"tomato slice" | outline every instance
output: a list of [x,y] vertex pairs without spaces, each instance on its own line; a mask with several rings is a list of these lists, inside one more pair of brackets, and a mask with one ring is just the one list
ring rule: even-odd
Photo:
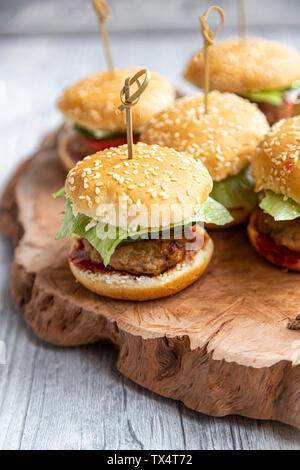
[[256,227],[258,233],[257,240],[257,244],[259,248],[259,252],[268,259],[268,260],[281,267],[289,266],[290,270],[292,265],[298,263],[300,259],[300,253],[296,251],[291,250],[287,247],[283,245],[277,245],[276,243],[269,233],[260,233],[258,225],[258,219],[261,209],[258,208],[253,215],[254,219],[254,223]]
[[[121,145],[127,144],[127,138],[125,134],[125,136],[121,136],[105,139],[95,139],[82,135],[80,135],[80,139],[83,144],[89,148],[94,151],[99,151],[104,150],[111,147],[117,147]],[[138,135],[134,135],[133,138],[133,142],[135,143],[137,142],[139,137]]]

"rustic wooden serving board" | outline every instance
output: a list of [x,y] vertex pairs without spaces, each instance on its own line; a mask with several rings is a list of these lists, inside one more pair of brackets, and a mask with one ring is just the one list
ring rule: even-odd
[[215,255],[204,276],[196,283],[173,297],[160,300],[138,303],[106,299],[88,291],[75,281],[69,270],[67,261],[69,241],[54,241],[59,226],[64,200],[53,200],[50,195],[63,185],[65,176],[58,160],[56,150],[57,136],[56,132],[47,137],[36,154],[20,166],[4,191],[1,210],[1,228],[16,245],[11,277],[11,289],[13,298],[24,310],[26,320],[38,337],[53,344],[69,346],[86,344],[98,341],[110,341],[119,349],[118,368],[120,372],[139,384],[161,395],[180,400],[192,409],[216,416],[236,414],[254,418],[278,420],[300,428],[300,332],[287,329],[288,317],[294,317],[300,310],[300,274],[284,272],[268,264],[256,254],[249,244],[244,227],[212,234],[215,244]]

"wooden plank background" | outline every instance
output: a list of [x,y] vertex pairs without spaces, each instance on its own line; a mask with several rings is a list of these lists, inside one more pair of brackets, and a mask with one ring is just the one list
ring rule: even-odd
[[[117,352],[110,346],[101,344],[86,347],[66,349],[45,344],[36,338],[24,322],[21,310],[13,305],[9,291],[9,275],[13,251],[9,242],[0,235],[0,340],[6,343],[6,365],[0,365],[0,449],[251,449],[300,449],[300,432],[288,426],[272,422],[260,422],[239,417],[213,418],[189,410],[179,403],[158,396],[136,385],[120,375],[116,369]],[[36,148],[41,137],[60,122],[61,118],[55,107],[55,100],[63,87],[92,71],[105,67],[100,39],[97,34],[63,35],[3,35],[0,40],[0,142],[2,157],[0,161],[0,183],[2,187],[17,163]],[[149,67],[166,75],[177,85],[184,86],[181,73],[188,56],[200,45],[200,33],[196,30],[177,32],[136,32],[111,34],[112,50],[118,66],[132,64]],[[282,27],[264,29],[252,28],[253,33],[281,40],[300,48],[300,34],[298,28]],[[231,34],[232,30],[223,31],[223,38]]]
[[[190,30],[199,28],[198,17],[209,5],[216,3],[224,8],[226,15],[226,28],[235,26],[237,22],[237,0],[220,0],[216,2],[205,0],[107,0],[113,12],[113,17],[109,24],[109,29],[113,31],[150,30],[179,30],[186,29]],[[97,22],[93,12],[90,0],[0,0],[0,34],[36,34],[40,33],[93,32],[97,31]],[[247,6],[247,21],[250,26],[264,25],[268,26],[281,25],[298,25],[300,14],[300,2],[296,0],[246,0]]]

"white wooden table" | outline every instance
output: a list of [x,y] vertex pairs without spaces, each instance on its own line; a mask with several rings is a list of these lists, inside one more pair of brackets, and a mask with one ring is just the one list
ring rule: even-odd
[[[191,411],[179,403],[158,396],[141,388],[120,375],[116,368],[117,351],[105,344],[66,349],[45,344],[36,338],[23,320],[22,311],[14,306],[9,294],[9,275],[13,252],[10,242],[0,236],[0,339],[6,343],[7,365],[0,365],[0,449],[214,449],[300,449],[300,432],[288,426],[271,422],[260,422],[237,417],[217,419]],[[43,134],[54,128],[61,119],[54,107],[55,100],[63,87],[92,71],[104,67],[103,55],[100,42],[97,35],[66,35],[46,36],[0,37],[0,124],[1,166],[0,177],[1,187],[20,160],[34,150]],[[147,66],[168,76],[176,84],[183,85],[180,73],[189,55],[200,46],[200,35],[196,33],[148,33],[115,34],[112,39],[113,52],[117,66],[134,65]],[[300,46],[300,32],[290,28],[277,31],[269,29],[265,35]]]

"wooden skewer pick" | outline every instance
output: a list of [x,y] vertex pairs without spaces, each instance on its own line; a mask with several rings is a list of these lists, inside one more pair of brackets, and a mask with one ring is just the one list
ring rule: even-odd
[[[122,104],[118,108],[117,112],[120,112],[126,109],[126,120],[127,134],[128,156],[129,160],[133,158],[133,139],[132,118],[131,107],[137,104],[141,95],[144,91],[148,85],[151,78],[151,72],[147,69],[143,69],[138,72],[132,77],[125,80],[125,84],[120,93],[120,97]],[[138,86],[138,89],[130,96],[130,88],[135,82]],[[139,78],[144,75],[145,75],[143,83],[140,83]]]
[[[128,156],[129,159],[132,159],[133,155],[133,135],[132,120],[132,116],[131,109],[130,105],[126,105],[126,120],[127,134]],[[130,95],[130,78],[125,79],[124,91],[125,103],[129,103]]]
[[239,26],[239,34],[242,39],[245,39],[246,35],[246,7],[245,0],[238,0],[238,6]]
[[[225,17],[223,10],[217,6],[212,6],[207,9],[203,15],[199,17],[204,43],[203,51],[204,55],[205,80],[204,90],[205,92],[205,113],[208,114],[208,97],[210,80],[209,59],[209,46],[213,45],[215,38],[222,28],[224,23]],[[213,10],[218,12],[221,18],[219,26],[215,33],[212,33],[208,24],[207,19],[208,13]]]
[[106,28],[105,23],[111,16],[111,12],[105,0],[92,0],[95,10],[98,16],[99,22],[99,26],[104,46],[108,67],[113,76],[114,71],[114,67],[112,59],[107,32]]

